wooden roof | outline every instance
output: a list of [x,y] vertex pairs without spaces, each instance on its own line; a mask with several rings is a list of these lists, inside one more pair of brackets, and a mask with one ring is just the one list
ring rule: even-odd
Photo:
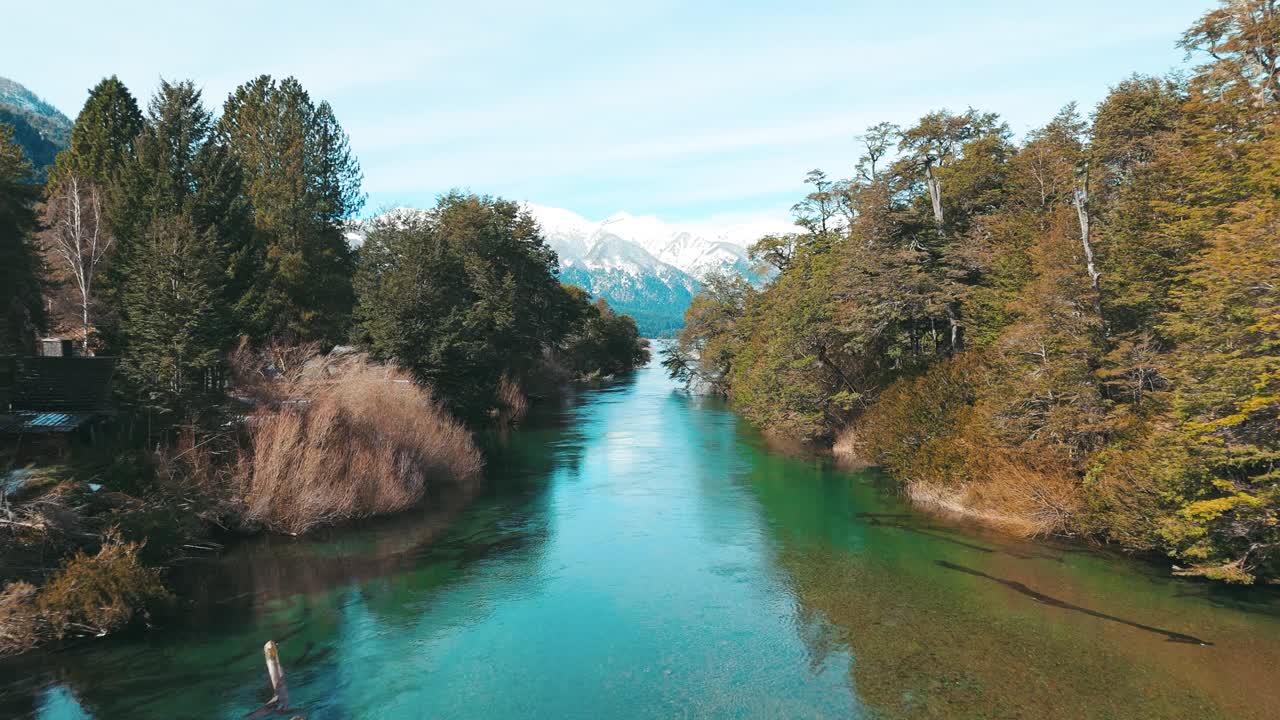
[[116,358],[90,357],[24,357],[15,359],[12,391],[9,399],[12,412],[110,414],[113,410],[111,385],[116,365]]

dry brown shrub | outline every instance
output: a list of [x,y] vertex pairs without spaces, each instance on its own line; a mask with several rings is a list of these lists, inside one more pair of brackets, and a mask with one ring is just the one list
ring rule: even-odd
[[499,382],[497,393],[497,422],[502,427],[514,427],[522,421],[528,410],[528,400],[524,391],[519,382],[504,373]]
[[81,635],[101,635],[126,625],[150,604],[168,595],[156,570],[143,565],[139,557],[142,544],[123,541],[117,531],[107,530],[101,548],[94,556],[79,551],[53,575],[40,591],[36,603],[42,621],[55,639]]
[[1069,466],[1034,459],[991,442],[983,445],[966,445],[964,452],[967,482],[941,484],[921,478],[912,479],[908,485],[908,494],[916,503],[966,517],[1013,534],[1027,536],[1061,534],[1071,530],[1080,505],[1078,480]]
[[35,586],[24,581],[16,581],[8,584],[0,594],[0,656],[21,653],[35,646],[43,639],[44,629],[35,601],[37,592]]
[[981,461],[985,470],[985,481],[977,487],[978,507],[1000,508],[1027,524],[1022,534],[1042,535],[1065,534],[1073,531],[1080,504],[1080,483],[1073,466],[1065,462],[1058,463],[1050,459],[1033,459],[1021,453],[997,447],[989,447]]
[[435,401],[428,390],[416,384],[408,374],[396,369],[355,361],[328,380],[299,380],[286,388],[293,399],[278,410],[256,416],[251,424],[252,450],[241,481],[246,521],[296,535],[318,526],[405,510],[421,502],[430,484],[470,483],[481,471],[481,457],[468,431]]
[[154,500],[162,502],[169,507],[177,508],[203,522],[222,525],[222,519],[235,512],[234,501],[245,460],[237,445],[235,436],[230,433],[201,435],[190,429],[180,431],[175,445],[160,450],[153,457],[155,475]]
[[870,464],[865,440],[861,437],[856,424],[850,424],[837,433],[832,448],[832,452],[840,462],[856,466]]
[[838,434],[835,450],[842,460],[877,463],[889,470],[916,504],[964,517],[1019,535],[1045,535],[1073,531],[1081,503],[1078,467],[1049,448],[1012,447],[1001,438],[993,411],[983,399],[985,375],[971,358],[958,358],[936,367],[923,376],[901,380],[888,387],[858,421]]
[[255,348],[246,337],[242,337],[238,346],[228,357],[233,393],[259,404],[266,403],[270,404],[286,400],[304,378],[309,364],[320,361],[327,356],[319,355],[319,346],[316,342],[299,345],[287,345],[280,343],[272,343],[260,348]]

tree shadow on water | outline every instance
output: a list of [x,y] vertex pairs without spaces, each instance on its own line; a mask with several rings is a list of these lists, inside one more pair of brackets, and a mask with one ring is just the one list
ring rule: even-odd
[[917,525],[912,521],[918,521],[919,516],[905,513],[871,513],[861,512],[853,515],[859,520],[872,527],[885,527],[904,531],[986,554],[1001,554],[1024,560],[1046,560],[1058,563],[1066,562],[1061,556],[1047,553],[1025,552],[1007,548],[992,548],[949,537],[944,530],[927,525],[923,526]]
[[935,564],[946,569],[960,572],[995,582],[1043,604],[1088,615],[1093,617],[1118,623],[1163,636],[1170,642],[1212,647],[1213,643],[1187,634],[1167,630],[1125,619],[1073,604],[1041,593],[1020,582],[997,577],[980,571],[939,559]]

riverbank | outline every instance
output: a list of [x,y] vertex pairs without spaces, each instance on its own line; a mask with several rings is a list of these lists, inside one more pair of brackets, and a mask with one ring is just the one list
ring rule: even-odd
[[227,540],[267,532],[297,536],[315,529],[420,508],[432,488],[468,490],[478,482],[483,461],[468,429],[448,415],[427,390],[396,369],[369,363],[363,356],[299,356],[295,368],[277,361],[270,381],[252,383],[245,378],[266,376],[243,362],[238,367],[237,397],[252,409],[223,432],[181,431],[174,446],[151,451],[104,448],[84,450],[67,465],[23,468],[5,493],[0,522],[0,548],[5,584],[0,594],[0,654],[17,654],[41,645],[101,636],[147,620],[175,599],[163,581],[164,570],[197,555],[216,553]]
[[[144,624],[186,600],[164,580],[174,566],[218,555],[225,546],[265,533],[296,537],[322,529],[444,505],[451,513],[479,490],[484,461],[472,430],[451,417],[430,391],[399,370],[370,362],[362,353],[318,355],[304,349],[276,349],[262,353],[239,352],[233,359],[235,399],[247,409],[229,431],[208,434],[180,433],[176,445],[151,452],[102,448],[62,465],[28,467],[14,473],[24,479],[0,509],[0,655],[21,653],[43,645],[59,645]],[[571,392],[570,388],[608,385],[599,371],[576,374],[593,360],[549,355],[540,371],[528,381],[544,403]],[[506,431],[519,424],[532,402],[517,383],[507,383],[501,411],[494,414],[491,426]],[[615,363],[607,369],[626,375],[630,366]],[[58,588],[77,588],[70,596]]]

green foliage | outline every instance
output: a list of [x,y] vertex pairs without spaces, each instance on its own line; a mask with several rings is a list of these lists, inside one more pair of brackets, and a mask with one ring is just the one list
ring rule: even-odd
[[[56,333],[72,327],[84,338],[84,348],[112,351],[112,341],[119,341],[118,289],[102,271],[114,263],[118,248],[112,223],[123,205],[122,172],[134,159],[135,143],[145,124],[136,102],[126,87],[114,75],[95,86],[70,131],[70,146],[59,154],[45,186],[42,220],[47,229],[40,242],[53,270],[47,290],[51,312],[50,324]],[[63,247],[78,248],[82,254],[63,255]],[[99,339],[107,339],[107,348],[100,347]],[[67,223],[69,216],[78,218],[75,223]]]
[[814,190],[794,209],[807,234],[762,238],[752,256],[780,271],[769,287],[737,299],[712,286],[691,305],[685,329],[664,362],[674,376],[727,395],[750,419],[771,431],[820,440],[843,430],[842,441],[918,487],[961,489],[956,496],[1034,531],[1073,532],[1167,553],[1192,566],[1184,572],[1235,582],[1280,578],[1280,182],[1280,17],[1275,0],[1230,0],[1209,13],[1184,36],[1182,46],[1205,61],[1188,80],[1131,77],[1115,87],[1087,124],[1071,105],[1016,146],[997,115],[932,112],[904,131],[884,123],[867,130],[855,178],[838,182],[811,172]]
[[132,400],[141,408],[156,414],[162,424],[195,420],[220,399],[222,358],[228,343],[221,304],[222,254],[213,230],[199,231],[187,214],[155,218],[132,252],[133,270],[124,292],[126,352],[122,369]]
[[833,325],[835,306],[829,293],[836,267],[836,259],[829,253],[810,254],[793,263],[794,271],[780,276],[770,292],[751,296],[738,329],[744,339],[734,354],[728,377],[728,395],[755,423],[805,439],[819,439],[843,417],[843,409],[827,401],[830,395],[843,390],[857,395],[859,388],[843,381],[839,361],[833,356],[841,351],[841,333]]
[[110,184],[132,156],[134,143],[143,127],[143,117],[136,100],[124,84],[114,75],[102,80],[89,92],[89,96],[71,129],[69,147],[59,155],[55,166],[50,174],[51,184],[56,184],[73,174],[84,180],[102,184]]
[[12,141],[12,133],[7,126],[0,125],[0,303],[4,308],[0,317],[0,355],[24,353],[31,349],[36,333],[43,326],[44,318],[40,276],[43,266],[32,244],[36,221],[33,207],[38,194],[38,188],[28,183],[31,168],[19,146]]
[[570,310],[578,317],[572,323],[570,332],[563,342],[561,354],[574,374],[580,377],[591,374],[614,375],[630,372],[647,363],[650,357],[647,341],[640,337],[635,320],[628,316],[615,313],[603,298],[591,302],[587,293],[576,286],[562,285],[562,290],[570,296],[569,307],[578,307],[576,311]]
[[229,311],[227,257],[235,252],[247,233],[245,205],[241,197],[238,168],[212,134],[212,116],[202,105],[200,93],[190,82],[163,84],[150,104],[144,129],[135,142],[135,155],[120,174],[121,206],[113,224],[120,244],[117,260],[111,267],[110,283],[120,322],[116,344],[122,353],[127,399],[136,407],[147,410],[160,425],[194,420],[206,414],[221,397],[220,368],[222,353],[229,349],[235,335]]
[[961,484],[972,478],[972,451],[961,434],[970,426],[968,422],[979,397],[980,377],[984,371],[976,355],[969,354],[939,364],[928,373],[900,379],[887,387],[857,423],[859,439],[867,455],[899,477],[907,479],[922,479],[945,485]]
[[1191,455],[1178,493],[1183,504],[1165,527],[1165,536],[1183,558],[1215,568],[1228,568],[1241,578],[1259,571],[1270,576],[1280,572],[1280,292],[1280,200],[1280,122],[1274,122],[1234,169],[1250,186],[1230,209],[1229,220],[1210,232],[1205,248],[1186,265],[1186,281],[1171,290],[1175,311],[1167,314],[1161,328],[1175,344],[1170,358],[1174,416]]
[[360,168],[349,148],[348,140],[327,102],[315,103],[294,77],[278,82],[265,74],[237,88],[227,100],[217,126],[218,135],[245,175],[244,191],[253,213],[252,239],[231,255],[231,272],[238,294],[235,311],[238,325],[255,340],[273,336],[290,341],[335,343],[344,337],[354,298],[351,282],[355,259],[343,233],[343,224],[363,206]]
[[685,324],[674,343],[664,350],[662,363],[672,377],[688,384],[695,384],[708,391],[723,394],[727,392],[733,358],[738,350],[737,323],[745,313],[748,301],[754,291],[750,284],[740,276],[718,273],[705,278],[702,291],[692,302],[685,315]]
[[385,217],[374,222],[362,247],[356,279],[355,339],[367,345],[377,358],[394,361],[412,372],[419,381],[433,386],[459,415],[476,422],[495,409],[499,383],[503,377],[522,378],[535,367],[545,346],[562,340],[579,312],[555,278],[556,256],[540,235],[535,221],[514,202],[456,192],[442,197],[431,211]]

